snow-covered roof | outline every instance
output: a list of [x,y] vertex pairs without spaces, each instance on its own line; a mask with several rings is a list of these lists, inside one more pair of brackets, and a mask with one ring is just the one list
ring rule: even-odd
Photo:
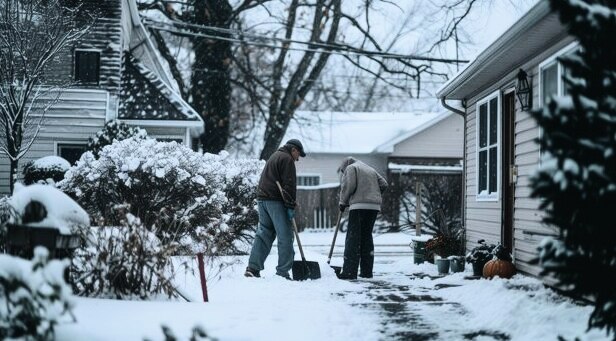
[[129,52],[124,52],[122,67],[122,78],[120,96],[120,103],[118,115],[119,119],[165,120],[186,121],[202,121],[202,119],[190,105],[186,103],[176,91],[169,86],[156,74],[146,67]]
[[394,149],[395,145],[410,138],[418,133],[427,129],[442,121],[455,113],[446,112],[440,114],[432,119],[396,137],[377,147],[375,151],[382,153],[392,153]]
[[[428,127],[433,120],[441,120],[449,114],[439,113],[379,112],[318,112],[298,111],[289,125],[283,141],[293,138],[300,139],[307,153],[352,154],[386,153],[388,144],[403,136],[411,137],[410,133],[415,134]],[[418,130],[419,126],[424,128]]]

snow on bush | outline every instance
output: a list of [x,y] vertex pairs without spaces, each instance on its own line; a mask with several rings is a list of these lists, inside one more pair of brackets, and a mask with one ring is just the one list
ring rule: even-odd
[[8,255],[0,254],[0,339],[54,340],[54,329],[63,315],[67,313],[71,314],[73,304],[71,300],[71,289],[65,282],[63,276],[65,269],[68,265],[68,261],[48,260],[48,251],[41,246],[34,249],[34,259],[30,261]]
[[6,236],[7,228],[6,224],[15,216],[13,207],[9,203],[9,197],[4,196],[0,198],[0,252],[4,252],[6,241]]
[[[31,226],[48,227],[57,228],[63,234],[67,234],[78,233],[81,229],[90,225],[90,219],[87,213],[72,199],[67,195],[54,187],[40,184],[36,184],[28,186],[15,185],[13,196],[8,201],[10,205],[15,212],[15,223],[27,223]],[[32,208],[43,206],[43,208],[34,213]]]
[[54,184],[62,180],[66,172],[70,167],[70,163],[66,160],[58,156],[52,156],[46,156],[27,163],[22,170],[24,184],[28,185],[36,183],[49,184]]
[[171,240],[180,241],[184,249],[211,254],[224,254],[236,252],[235,241],[245,239],[258,222],[255,212],[258,177],[263,164],[260,160],[232,160],[225,152],[218,155],[198,153],[176,142],[158,142],[152,139],[130,138],[122,141],[117,141],[101,150],[98,159],[90,153],[85,153],[75,167],[70,169],[58,187],[74,197],[100,224],[110,226],[117,225],[111,210],[116,206],[126,207],[130,213],[138,217],[147,228],[157,227],[157,235],[164,242]]
[[119,141],[133,137],[144,139],[147,137],[147,132],[142,128],[130,126],[117,120],[113,120],[106,123],[102,130],[98,132],[95,137],[91,137],[88,142],[87,150],[92,152],[96,157],[104,147],[111,144],[115,141]]
[[162,293],[170,297],[177,296],[171,281],[174,272],[171,257],[177,250],[177,243],[162,243],[156,235],[156,231],[150,231],[143,226],[140,220],[131,214],[125,214],[122,209],[117,209],[116,214],[122,217],[118,227],[98,227],[94,226],[83,232],[86,242],[82,248],[77,249],[73,257],[73,288],[76,295],[122,299],[145,299]]

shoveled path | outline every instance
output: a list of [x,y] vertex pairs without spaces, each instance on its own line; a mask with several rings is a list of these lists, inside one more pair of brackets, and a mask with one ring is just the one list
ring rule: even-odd
[[[425,281],[412,281],[417,278],[432,279],[429,275],[421,273],[413,274],[399,272],[388,265],[400,260],[412,261],[412,253],[398,245],[375,245],[375,252],[374,279],[361,279],[350,281],[364,287],[360,290],[347,291],[335,294],[341,299],[350,301],[352,305],[375,313],[380,316],[382,340],[407,340],[412,341],[435,340],[510,340],[510,336],[502,331],[468,329],[464,324],[462,316],[468,314],[460,304],[443,300],[436,293],[440,289],[455,285],[441,284],[433,284],[427,285]],[[326,255],[330,250],[319,245],[305,245],[306,249]],[[333,264],[341,264],[342,248],[337,245],[334,254]],[[413,282],[422,282],[422,286]]]

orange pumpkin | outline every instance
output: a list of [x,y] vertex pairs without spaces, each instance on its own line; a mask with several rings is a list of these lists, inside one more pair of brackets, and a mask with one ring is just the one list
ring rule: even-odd
[[488,261],[484,266],[483,271],[483,278],[492,278],[496,276],[503,278],[509,279],[516,273],[516,269],[512,262],[498,259]]

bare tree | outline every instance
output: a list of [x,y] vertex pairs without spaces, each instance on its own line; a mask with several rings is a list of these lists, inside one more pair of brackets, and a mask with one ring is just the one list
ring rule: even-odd
[[[204,151],[218,152],[228,144],[231,130],[231,116],[235,126],[241,128],[259,128],[262,138],[261,158],[266,158],[277,149],[296,110],[311,99],[315,89],[321,89],[322,100],[330,100],[332,95],[342,102],[346,96],[330,86],[320,86],[319,81],[330,60],[336,56],[373,79],[379,79],[385,85],[401,89],[410,96],[420,96],[422,78],[447,76],[434,68],[435,64],[460,63],[458,59],[417,55],[410,53],[393,53],[395,40],[387,42],[374,32],[371,13],[381,11],[380,5],[400,9],[394,2],[383,0],[360,0],[349,2],[338,0],[201,0],[141,0],[140,8],[148,17],[146,21],[184,96],[206,120]],[[194,56],[188,78],[174,50],[189,49]],[[472,7],[475,1],[457,0],[451,2],[451,9]],[[393,74],[404,80],[403,84],[390,80]],[[412,94],[408,90],[408,79],[415,84]],[[412,22],[413,14],[409,12],[403,22]],[[184,38],[189,43],[177,44],[178,37]],[[407,33],[403,26],[395,35]],[[376,86],[367,89],[378,95]],[[454,28],[461,22],[455,17]],[[249,103],[240,108],[237,103]]]
[[86,14],[78,7],[66,6],[62,0],[0,0],[0,152],[6,155],[10,162],[10,190],[12,194],[17,175],[19,161],[30,148],[37,137],[45,113],[59,96],[61,85],[51,86],[44,84],[45,71],[54,58],[63,48],[72,44],[85,34],[89,26]]

